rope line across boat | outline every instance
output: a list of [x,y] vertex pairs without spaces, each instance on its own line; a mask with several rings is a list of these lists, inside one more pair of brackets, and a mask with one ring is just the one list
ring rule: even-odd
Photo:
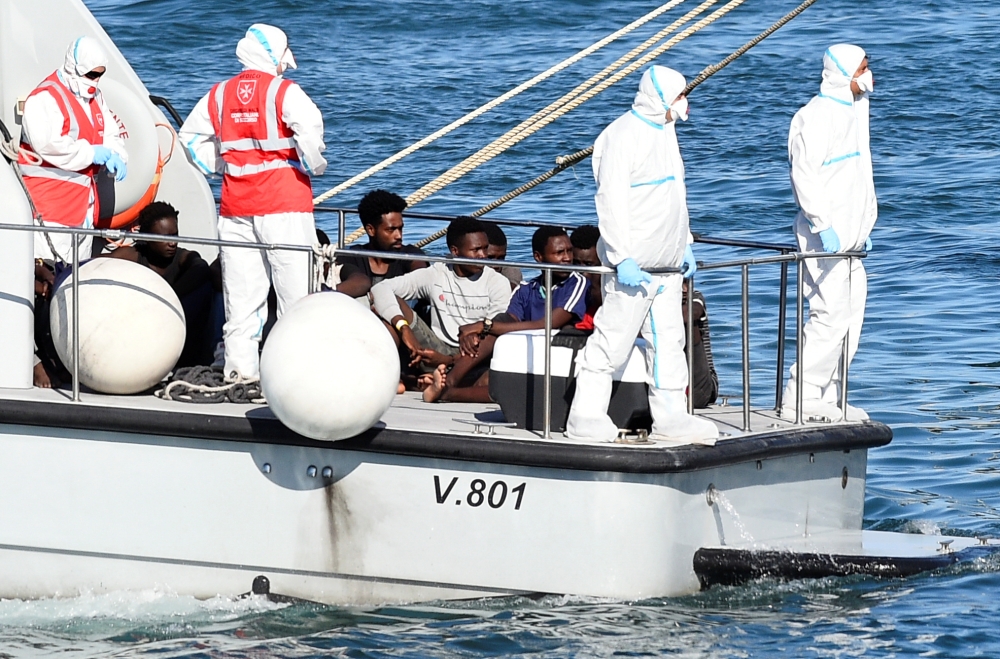
[[321,203],[380,171],[496,107],[526,90],[545,80],[638,28],[679,4],[685,0],[671,0],[624,27],[501,95],[426,137],[332,188],[314,199],[314,204]]
[[[798,6],[748,42],[719,62],[705,68],[687,85],[682,93],[686,95],[702,83],[737,59],[800,14],[807,8],[816,2],[816,0],[806,0]],[[532,180],[507,193],[498,199],[470,214],[474,217],[479,217],[550,179],[560,172],[591,156],[595,147],[591,146],[571,154],[555,158],[557,166]],[[422,248],[446,235],[446,229],[442,229],[418,241],[415,245]]]
[[[747,0],[731,0],[727,4],[693,25],[680,32],[665,42],[586,91],[552,111],[544,110],[521,124],[405,198],[410,207],[433,195],[457,180],[584,103],[650,62],[680,42],[714,22],[745,2]],[[716,2],[716,0],[708,0],[671,25],[683,24],[699,11]]]
[[[575,104],[571,103],[617,70],[624,66],[719,1],[715,0],[705,0],[701,4],[653,35],[549,105],[527,118],[485,147],[407,197],[407,204],[411,206],[426,198],[480,165],[513,146],[523,139],[617,82],[634,70],[629,71],[598,89]],[[345,237],[345,245],[353,242],[364,235],[363,226]],[[731,0],[732,8],[741,4],[746,0]],[[689,36],[691,32],[677,41]],[[474,166],[467,165],[474,161]]]
[[[480,217],[486,213],[495,209],[555,176],[560,172],[574,165],[589,156],[593,151],[593,146],[570,155],[556,157],[557,166],[532,180],[518,187],[492,202],[471,213],[471,217]],[[422,248],[446,235],[447,226],[418,241],[415,246]]]

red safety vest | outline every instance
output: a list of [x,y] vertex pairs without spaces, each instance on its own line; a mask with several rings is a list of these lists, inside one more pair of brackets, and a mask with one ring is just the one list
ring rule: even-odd
[[233,78],[215,85],[209,95],[209,111],[215,132],[220,142],[220,153],[225,163],[221,199],[220,214],[224,216],[253,216],[292,212],[313,212],[310,178],[301,171],[293,132],[282,120],[284,95],[292,82],[260,71],[246,70]]
[[[100,167],[93,164],[79,171],[61,169],[44,160],[39,164],[35,164],[27,153],[35,153],[23,132],[18,161],[27,188],[36,209],[43,220],[71,227],[81,226],[85,221],[92,193],[94,202],[93,218],[97,218],[99,213],[97,193],[94,178]],[[78,99],[54,71],[28,97],[43,93],[51,94],[63,115],[61,134],[74,139],[83,139],[94,145],[103,145],[104,117],[96,97],[90,101],[91,120]]]

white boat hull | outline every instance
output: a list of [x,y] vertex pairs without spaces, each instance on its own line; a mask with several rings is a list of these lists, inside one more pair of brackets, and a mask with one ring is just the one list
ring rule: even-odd
[[[270,578],[272,592],[331,604],[362,605],[544,592],[628,599],[681,595],[700,588],[691,561],[697,548],[862,527],[867,451],[862,449],[801,453],[673,473],[637,473],[524,466],[324,447],[91,431],[31,425],[0,425],[0,598],[29,598],[157,587],[198,597],[247,593],[256,574]],[[732,504],[739,519],[719,505],[708,506],[705,492],[711,483]]]

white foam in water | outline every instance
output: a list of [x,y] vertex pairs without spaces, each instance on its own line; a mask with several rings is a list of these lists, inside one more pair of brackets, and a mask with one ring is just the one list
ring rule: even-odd
[[70,598],[50,598],[35,600],[0,600],[0,626],[41,628],[90,621],[127,621],[131,623],[152,623],[189,618],[197,620],[222,621],[237,619],[249,613],[271,611],[283,608],[289,605],[273,603],[262,597],[235,599],[220,597],[203,600],[155,589],[139,591],[122,591],[98,594],[86,593]]
[[942,535],[940,526],[935,522],[931,520],[908,520],[899,531],[905,533],[912,533],[926,535]]
[[734,525],[739,532],[741,539],[747,543],[752,543],[755,541],[753,535],[749,532],[732,504],[724,494],[720,490],[715,490],[714,495],[714,501],[727,511],[731,517]]

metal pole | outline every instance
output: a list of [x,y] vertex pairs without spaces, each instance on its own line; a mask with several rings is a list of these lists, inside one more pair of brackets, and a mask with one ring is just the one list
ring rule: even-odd
[[694,347],[693,332],[694,286],[695,282],[693,274],[688,280],[687,311],[688,309],[687,326],[687,359],[688,381],[687,409],[689,414],[694,414],[693,397],[693,353]]
[[804,302],[804,260],[799,259],[797,263],[797,297],[796,301],[797,309],[796,320],[797,324],[796,333],[796,416],[795,423],[800,426],[803,422],[803,415],[802,411],[803,401],[803,356]]
[[79,374],[80,352],[79,317],[79,238],[74,236],[72,242],[72,265],[73,269],[72,276],[72,353],[73,357],[72,374],[72,402],[80,402],[80,387]]
[[338,234],[337,245],[338,249],[343,249],[345,246],[346,222],[346,214],[344,210],[338,210]]
[[[850,328],[849,326],[844,338],[841,365],[841,400],[842,420],[846,422],[848,418],[847,396],[848,388],[849,345]],[[847,262],[849,270],[849,307],[850,307],[852,267],[853,263],[853,257],[848,257]]]
[[751,413],[750,402],[750,362],[749,323],[749,265],[742,265],[742,344],[743,408],[743,432],[749,432],[751,428],[750,417]]
[[316,260],[314,252],[308,252],[308,259],[309,282],[308,291],[309,294],[315,293],[317,289],[317,279],[321,278],[321,277],[316,268]]
[[847,409],[847,374],[848,364],[849,338],[850,330],[844,338],[841,362],[841,380],[840,405],[842,412],[842,420],[846,422],[848,420]]
[[552,336],[552,269],[545,269],[544,274],[545,298],[545,357],[543,385],[543,437],[547,439],[551,438],[551,358]]
[[780,412],[782,406],[784,367],[785,337],[786,329],[786,314],[788,274],[788,265],[785,261],[781,266],[779,297],[778,335],[777,344],[776,367],[775,411]]

